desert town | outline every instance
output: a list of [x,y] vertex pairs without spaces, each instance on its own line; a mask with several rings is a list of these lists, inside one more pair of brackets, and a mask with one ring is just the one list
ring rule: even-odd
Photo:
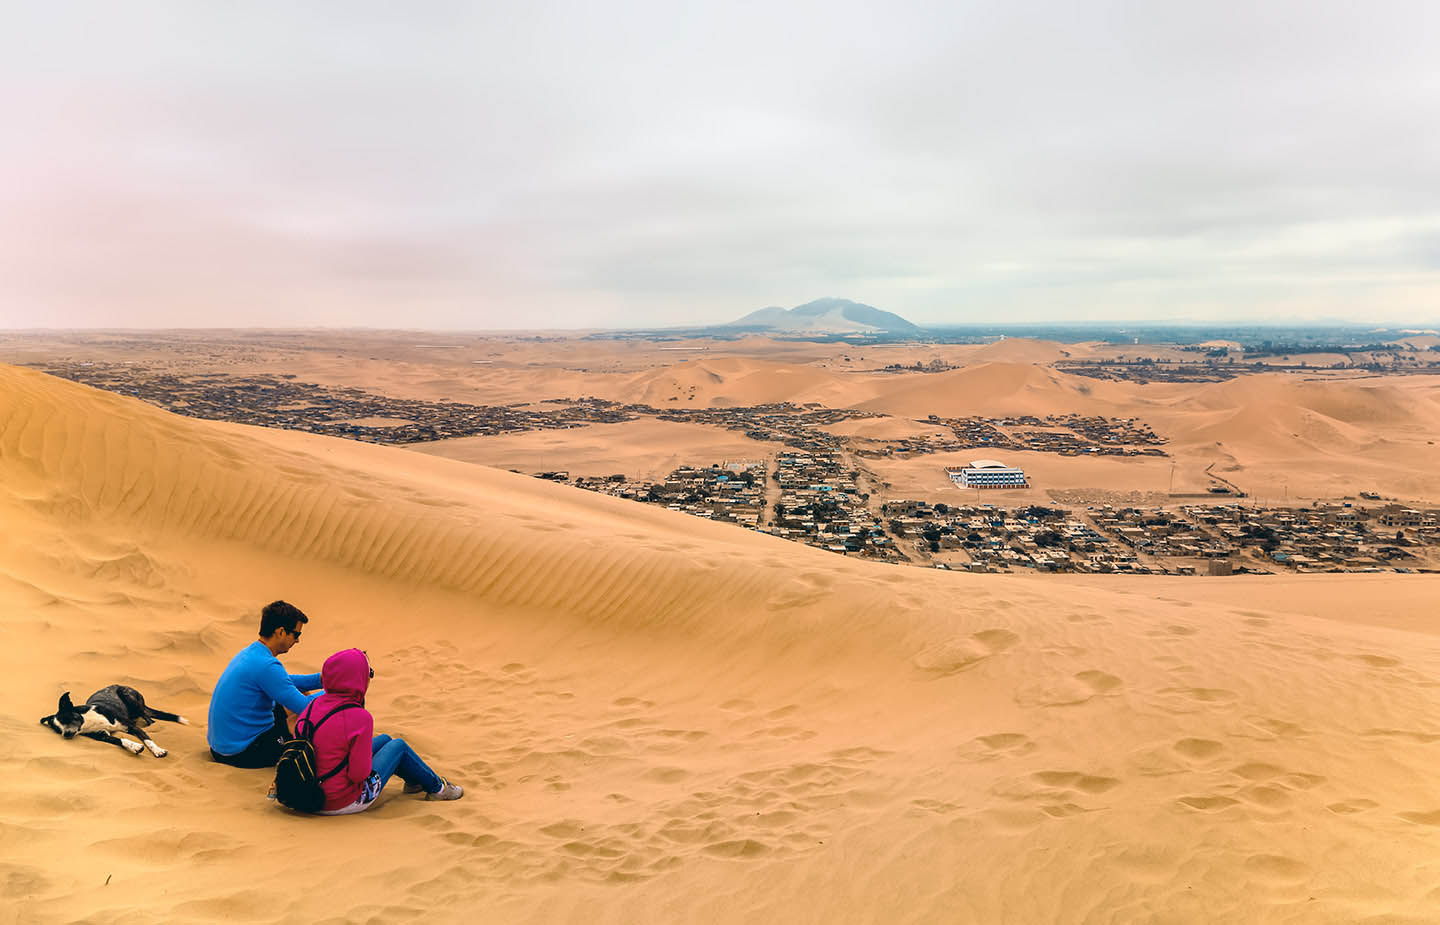
[[[1148,508],[1091,506],[1078,510],[1038,506],[1006,507],[995,504],[953,504],[897,499],[869,507],[870,496],[857,488],[861,470],[846,469],[836,454],[780,454],[771,473],[762,461],[676,469],[662,483],[636,482],[619,473],[605,478],[576,478],[577,487],[745,527],[847,555],[976,572],[1036,571],[1220,576],[1290,572],[1435,572],[1440,548],[1440,510],[1417,510],[1399,505],[1343,502],[1307,507],[1266,507],[1237,503]],[[779,499],[766,504],[769,479],[781,488]],[[567,482],[568,472],[544,472],[537,476]]]
[[[136,397],[189,416],[299,430],[374,443],[405,445],[449,439],[632,421],[642,417],[721,428],[788,447],[771,458],[684,466],[655,482],[622,473],[571,478],[564,469],[531,473],[553,481],[736,525],[846,555],[896,563],[980,572],[1016,571],[1220,576],[1318,572],[1430,572],[1440,565],[1440,512],[1360,497],[1279,507],[1236,500],[1209,506],[1183,503],[1157,506],[1030,504],[926,502],[893,497],[864,461],[973,450],[997,453],[1021,451],[1078,456],[1166,456],[1166,440],[1141,419],[1076,414],[945,417],[932,413],[914,421],[933,431],[900,438],[843,437],[826,428],[843,422],[877,418],[876,412],[783,402],[724,408],[668,408],[582,396],[496,406],[393,398],[356,388],[330,388],[284,376],[239,378],[219,373],[173,374],[128,364],[81,363],[43,365],[45,372]],[[1233,494],[1217,480],[1212,492]]]

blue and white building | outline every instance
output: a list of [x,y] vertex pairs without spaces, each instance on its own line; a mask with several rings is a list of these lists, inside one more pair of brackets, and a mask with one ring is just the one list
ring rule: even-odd
[[1024,471],[1018,468],[1008,466],[1001,462],[987,459],[977,459],[971,461],[968,466],[957,469],[947,469],[947,473],[958,486],[965,488],[987,489],[994,488],[1026,488],[1028,484]]

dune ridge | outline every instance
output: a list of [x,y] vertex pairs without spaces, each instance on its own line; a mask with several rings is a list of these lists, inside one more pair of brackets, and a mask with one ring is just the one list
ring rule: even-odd
[[[633,519],[655,524],[654,512],[631,504],[511,474],[440,460],[425,468],[437,481],[398,478],[377,485],[344,461],[323,459],[256,442],[244,428],[179,419],[142,404],[20,370],[0,370],[0,453],[10,500],[47,516],[79,516],[124,526],[144,538],[236,541],[298,560],[322,561],[376,575],[465,592],[500,605],[552,609],[601,621],[625,617],[668,623],[758,598],[757,573],[726,566],[722,556],[702,563],[683,551],[693,539],[667,547],[675,555],[636,558],[636,548],[653,552],[651,539],[634,533]],[[538,521],[528,512],[555,503],[558,495],[584,523],[558,526]],[[686,536],[695,531],[723,549],[734,537],[728,527],[692,523],[680,520]],[[337,448],[350,460],[375,455],[374,448],[350,444]],[[439,479],[475,505],[430,493]],[[584,531],[604,531],[605,543],[586,542]],[[666,516],[657,522],[676,533],[675,520]]]
[[[1192,580],[1113,581],[958,575],[861,563],[717,524],[448,460],[303,434],[194,421],[21,369],[0,370],[0,603],[11,644],[0,655],[7,798],[0,806],[0,876],[18,921],[837,921],[1429,921],[1440,912],[1440,789],[1431,772],[1440,735],[1440,637],[1422,616],[1440,605],[1440,585],[1428,576],[1321,576],[1274,591],[1275,606],[1252,603],[1239,585]],[[48,734],[33,722],[63,690],[133,682],[161,705],[203,718],[210,685],[229,655],[253,638],[255,607],[274,596],[294,596],[314,617],[287,665],[311,671],[331,650],[363,641],[378,663],[369,708],[470,790],[465,800],[441,807],[388,792],[370,814],[342,819],[298,819],[265,803],[263,775],[215,766],[203,754],[203,727],[158,727],[165,762]],[[1392,601],[1375,622],[1354,610],[1368,596]]]

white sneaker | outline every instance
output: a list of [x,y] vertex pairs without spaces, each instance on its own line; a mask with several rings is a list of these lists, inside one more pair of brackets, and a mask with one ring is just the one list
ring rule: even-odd
[[450,782],[442,777],[442,787],[438,792],[432,793],[427,793],[425,799],[435,801],[451,801],[460,799],[463,794],[463,788],[459,785]]

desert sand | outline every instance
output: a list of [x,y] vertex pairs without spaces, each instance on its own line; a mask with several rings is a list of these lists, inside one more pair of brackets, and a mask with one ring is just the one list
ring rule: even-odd
[[[0,862],[6,921],[60,921],[1429,922],[1440,919],[1440,622],[1440,582],[1427,575],[1321,575],[1239,580],[971,576],[858,561],[728,526],[490,468],[472,444],[459,458],[175,416],[136,401],[12,366],[0,366],[0,602],[8,644],[0,654],[6,733]],[[498,383],[533,400],[539,380],[562,392],[703,403],[809,400],[868,407],[902,422],[927,411],[1137,413],[1168,434],[1182,465],[1222,464],[1237,478],[1284,479],[1291,495],[1361,477],[1415,499],[1440,497],[1433,451],[1439,393],[1429,376],[1310,385],[1275,373],[1191,387],[1094,382],[1002,356],[947,373],[903,377],[836,370],[844,355],[684,359],[610,351],[619,371],[595,374],[456,360],[450,369],[419,361],[403,377],[417,393]],[[378,668],[368,702],[380,730],[404,736],[440,771],[468,787],[459,803],[429,804],[389,788],[376,809],[356,817],[298,818],[265,801],[266,775],[210,763],[203,730],[210,687],[232,654],[253,639],[260,605],[290,599],[312,617],[287,666],[309,672],[340,647],[366,647]],[[165,760],[50,734],[35,724],[67,689],[80,698],[110,682],[128,683],[196,724],[152,728]],[[1161,470],[1053,470],[1080,487],[1170,476]],[[597,468],[625,464],[627,450],[585,428],[562,434],[590,445]],[[506,437],[495,458],[535,451],[542,434]],[[660,431],[636,441],[630,460],[653,454],[667,439]],[[337,381],[366,372],[317,360]]]

